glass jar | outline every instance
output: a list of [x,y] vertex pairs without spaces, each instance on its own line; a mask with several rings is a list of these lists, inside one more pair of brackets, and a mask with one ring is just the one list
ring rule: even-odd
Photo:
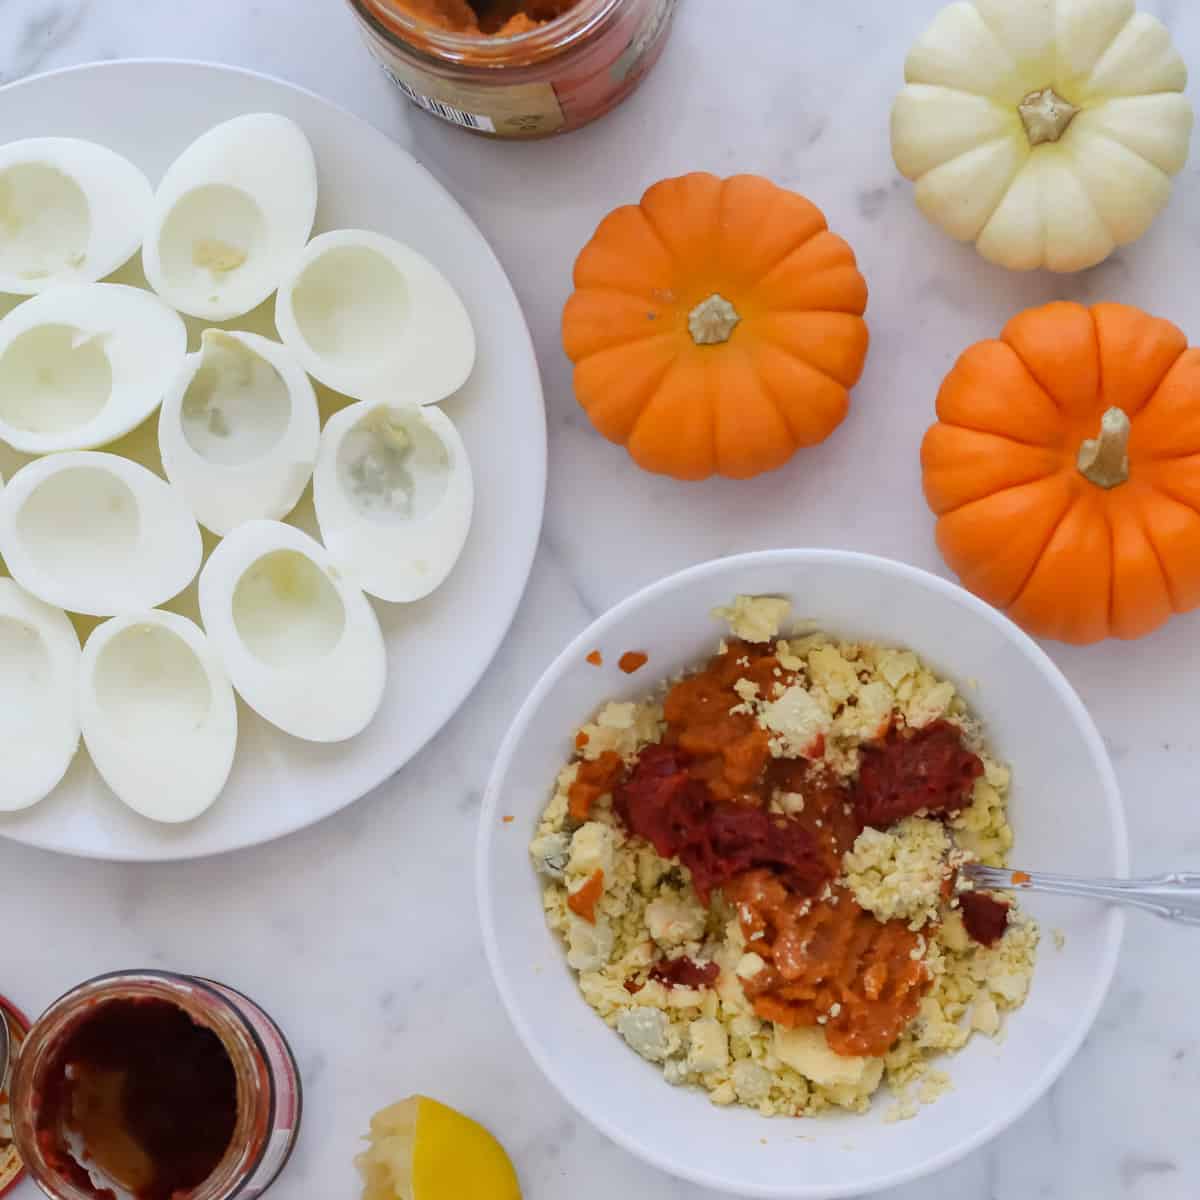
[[6,1196],[24,1177],[25,1171],[12,1139],[11,1110],[7,1089],[11,1067],[21,1047],[29,1022],[20,1011],[0,995],[0,1197]]
[[362,27],[368,47],[403,93],[419,107],[447,121],[487,137],[525,139],[572,131],[602,116],[630,94],[661,54],[677,0],[580,0],[561,15],[530,30],[503,36],[449,31],[420,18],[409,0],[348,0]]
[[11,1099],[14,1143],[32,1178],[51,1200],[96,1200],[97,1190],[85,1186],[59,1164],[58,1139],[41,1128],[41,1108],[56,1067],[56,1056],[67,1037],[106,1004],[116,1001],[163,1001],[183,1011],[195,1024],[214,1032],[229,1057],[236,1081],[236,1118],[232,1139],[216,1167],[204,1182],[189,1192],[189,1200],[250,1200],[261,1195],[279,1175],[293,1148],[300,1123],[302,1100],[300,1074],[287,1041],[275,1022],[247,997],[227,986],[207,980],[167,972],[137,971],[103,975],[82,984],[53,1003],[29,1030],[12,1074]]

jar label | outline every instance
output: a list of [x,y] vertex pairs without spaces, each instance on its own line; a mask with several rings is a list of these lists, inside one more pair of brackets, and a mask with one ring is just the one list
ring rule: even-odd
[[[539,65],[540,82],[505,83],[502,77],[528,78],[533,71],[474,68],[467,64],[449,64],[444,69],[360,13],[360,27],[370,52],[409,100],[427,112],[459,127],[499,137],[516,139],[541,136],[585,124],[607,110],[631,91],[658,57],[678,0],[624,0],[613,7],[614,19],[571,48]],[[359,11],[363,0],[352,0],[352,7]]]
[[443,119],[466,128],[494,133],[496,129],[491,117],[481,113],[471,113],[416,91],[412,86],[385,66],[385,71],[393,81],[410,100],[424,110]]
[[260,1158],[246,1184],[245,1190],[237,1194],[248,1200],[254,1200],[269,1188],[286,1164],[297,1137],[301,1118],[302,1086],[298,1067],[293,1054],[281,1030],[272,1017],[256,1003],[232,987],[208,979],[201,981],[226,998],[258,1036],[270,1073],[274,1096],[274,1124]]
[[489,84],[485,86],[443,79],[401,58],[380,39],[367,31],[368,46],[387,74],[406,96],[426,112],[464,128],[505,137],[525,137],[556,132],[567,123],[553,86],[549,82],[508,85]]
[[239,1194],[241,1200],[255,1200],[267,1190],[280,1174],[289,1157],[295,1138],[295,1131],[291,1129],[281,1129],[271,1134],[257,1169],[247,1190]]
[[[0,1062],[0,1197],[16,1186],[24,1176],[25,1169],[13,1143],[13,1134],[8,1096],[5,1090],[5,1063]],[[28,1023],[19,1012],[0,996],[0,1021],[6,1022],[10,1041],[10,1060],[14,1063],[28,1028]]]
[[675,10],[678,0],[657,0],[656,4],[646,17],[639,31],[637,31],[611,69],[612,77],[618,84],[637,74],[650,52],[657,49],[657,44],[665,33],[667,25]]

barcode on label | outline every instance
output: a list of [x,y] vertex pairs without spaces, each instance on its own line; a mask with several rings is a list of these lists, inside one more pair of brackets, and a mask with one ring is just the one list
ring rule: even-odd
[[442,119],[465,128],[488,132],[495,132],[495,125],[490,117],[466,111],[418,92],[406,82],[392,74],[393,80],[408,98],[424,110]]

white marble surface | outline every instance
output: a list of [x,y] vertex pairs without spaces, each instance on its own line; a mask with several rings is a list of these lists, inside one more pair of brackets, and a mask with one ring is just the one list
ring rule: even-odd
[[[992,334],[1017,307],[1059,296],[1136,302],[1177,320],[1200,341],[1192,300],[1200,259],[1200,154],[1194,155],[1167,214],[1144,242],[1076,280],[1005,276],[923,224],[887,153],[887,114],[906,46],[938,1],[686,0],[662,65],[628,104],[596,126],[558,142],[521,146],[487,144],[414,114],[413,147],[473,213],[511,274],[533,330],[545,378],[551,435],[546,531],[525,602],[510,638],[476,694],[430,748],[380,791],[312,831],[257,851],[175,867],[124,867],[59,859],[0,841],[0,890],[6,909],[0,989],[34,1012],[80,978],[116,967],[152,964],[227,979],[273,1011],[296,1043],[307,1083],[306,1126],[294,1161],[272,1197],[332,1200],[357,1194],[350,1160],[371,1110],[410,1091],[429,1091],[482,1117],[513,1150],[529,1200],[701,1196],[633,1161],[575,1118],[526,1060],[498,1007],[481,959],[471,882],[471,850],[481,785],[514,705],[564,641],[604,607],[665,572],[724,552],[780,545],[838,545],[886,554],[940,569],[918,485],[917,449],[939,378],[965,343]],[[643,475],[590,429],[574,405],[556,330],[573,256],[603,212],[660,177],[695,168],[766,173],[813,196],[857,249],[871,285],[872,355],[849,420],[829,443],[756,482],[685,487]],[[1092,1037],[1051,1095],[999,1141],[934,1179],[889,1193],[891,1200],[1192,1200],[1199,1192],[1200,1031],[1195,1016],[1200,964],[1195,934],[1134,916],[1117,983]],[[256,67],[311,87],[394,133],[403,133],[407,112],[368,59],[339,0],[213,0],[195,6],[129,0],[0,0],[0,79],[104,57],[198,57]],[[1115,759],[1131,820],[1135,870],[1200,865],[1200,829],[1194,783],[1200,764],[1191,657],[1200,629],[1197,613],[1138,645],[1051,651],[1093,710]],[[1176,0],[1148,4],[1173,26],[1186,57],[1200,67],[1200,6]]]

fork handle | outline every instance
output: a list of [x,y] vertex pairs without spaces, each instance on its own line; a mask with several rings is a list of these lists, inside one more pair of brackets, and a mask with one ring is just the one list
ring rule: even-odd
[[1049,873],[1029,872],[971,865],[961,872],[975,884],[985,887],[1020,891],[1024,890],[1077,897],[1138,908],[1183,924],[1200,925],[1200,874],[1176,872],[1140,879],[1089,879]]

